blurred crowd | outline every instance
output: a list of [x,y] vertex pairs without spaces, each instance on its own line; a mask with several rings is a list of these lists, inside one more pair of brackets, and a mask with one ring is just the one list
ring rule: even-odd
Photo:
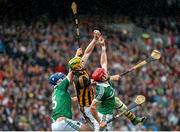
[[[132,102],[135,96],[139,94],[145,95],[147,99],[146,103],[134,110],[137,115],[145,115],[149,117],[143,125],[133,126],[130,121],[123,117],[118,119],[114,122],[114,130],[151,130],[155,131],[159,130],[176,131],[180,131],[180,78],[180,33],[176,21],[172,18],[137,18],[133,20],[122,19],[126,22],[132,21],[138,26],[143,28],[146,31],[151,30],[157,35],[144,38],[139,35],[140,41],[131,33],[124,34],[121,32],[115,32],[104,27],[109,23],[104,20],[99,23],[94,19],[84,18],[81,21],[80,32],[81,36],[80,38],[81,46],[84,50],[93,37],[92,33],[95,28],[98,28],[106,39],[108,59],[108,68],[110,75],[123,73],[127,69],[141,60],[147,58],[151,53],[153,49],[159,50],[162,55],[161,59],[145,66],[123,77],[120,81],[114,82],[117,96],[126,104]],[[74,56],[78,45],[75,39],[75,34],[74,27],[71,21],[64,22],[60,21],[56,23],[44,22],[39,21],[28,25],[22,22],[15,22],[10,24],[4,23],[0,25],[0,116],[0,130],[39,130],[37,131],[51,130],[51,95],[52,89],[48,82],[49,75],[55,72],[60,72],[67,73],[68,70],[67,61]],[[97,45],[90,58],[86,67],[90,75],[94,69],[100,65],[100,46]],[[73,119],[82,120],[82,117],[76,103],[73,107]],[[72,84],[69,89],[72,96],[75,94]],[[111,22],[116,22],[112,18]]]

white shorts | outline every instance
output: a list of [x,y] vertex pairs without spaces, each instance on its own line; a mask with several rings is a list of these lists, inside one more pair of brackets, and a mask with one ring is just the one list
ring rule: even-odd
[[[112,119],[113,115],[110,114],[104,115],[98,112],[98,114],[100,118],[103,122],[107,122],[108,120]],[[104,131],[113,131],[113,126],[111,121],[109,124],[108,122],[106,129],[105,127]]]
[[73,121],[72,119],[65,118],[65,119],[61,121],[57,121],[51,124],[52,131],[79,131],[79,130],[81,126],[83,124],[77,121]]
[[85,113],[88,118],[89,116],[89,118],[93,124],[94,126],[94,131],[98,131],[99,129],[99,125],[95,118],[93,116],[91,112],[90,111],[90,107],[84,107],[84,113]]

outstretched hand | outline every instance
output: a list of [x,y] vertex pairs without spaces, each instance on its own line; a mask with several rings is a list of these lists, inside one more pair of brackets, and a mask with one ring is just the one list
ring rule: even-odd
[[101,45],[105,45],[105,40],[102,36],[100,37],[99,37],[98,41]]
[[100,38],[101,34],[99,30],[94,30],[93,32],[94,38],[97,42],[99,38]]
[[82,56],[83,52],[82,48],[78,48],[76,52],[76,56],[79,56],[77,57]]

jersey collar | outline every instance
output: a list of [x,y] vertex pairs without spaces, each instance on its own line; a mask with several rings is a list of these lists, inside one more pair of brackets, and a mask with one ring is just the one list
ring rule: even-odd
[[101,86],[106,87],[110,86],[109,83],[101,83],[97,82],[97,85]]

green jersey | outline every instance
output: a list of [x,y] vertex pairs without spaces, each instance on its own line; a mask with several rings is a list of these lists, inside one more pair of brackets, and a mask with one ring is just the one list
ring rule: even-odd
[[57,120],[57,118],[62,117],[66,117],[71,119],[72,118],[71,103],[71,99],[70,95],[67,90],[67,89],[69,85],[69,79],[66,77],[59,85],[55,86],[55,88],[52,94],[52,114],[51,119],[52,117],[53,122]]
[[115,103],[115,95],[113,87],[108,83],[97,83],[96,90],[95,100],[98,102],[99,102],[97,109],[99,113],[100,112],[102,114],[113,114],[113,111]]

